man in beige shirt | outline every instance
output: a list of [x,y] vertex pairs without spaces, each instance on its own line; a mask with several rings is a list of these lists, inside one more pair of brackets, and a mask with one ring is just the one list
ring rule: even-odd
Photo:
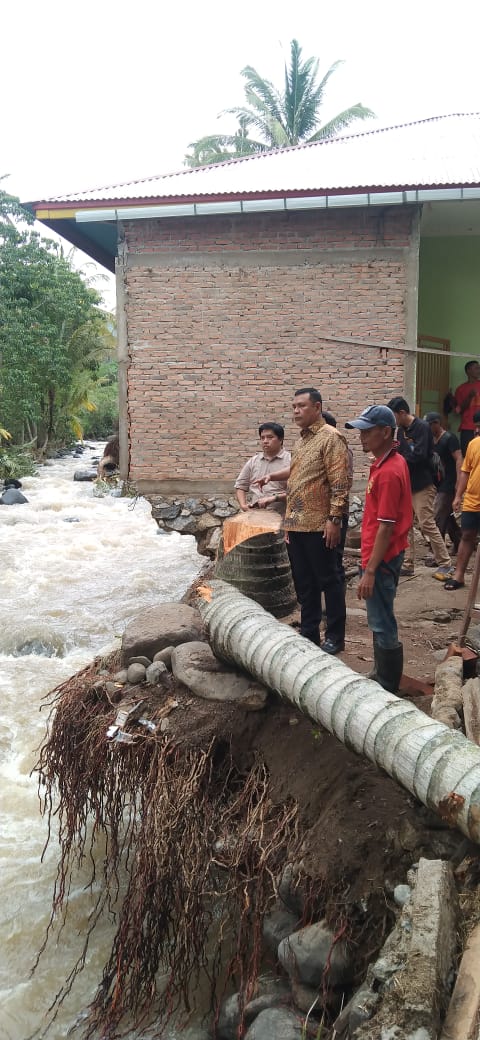
[[252,508],[257,507],[284,513],[285,509],[287,480],[274,479],[276,472],[290,469],[291,454],[283,448],[284,430],[283,425],[273,422],[264,422],[259,427],[259,435],[262,450],[250,458],[243,467],[235,483],[236,496],[241,509],[245,511]]

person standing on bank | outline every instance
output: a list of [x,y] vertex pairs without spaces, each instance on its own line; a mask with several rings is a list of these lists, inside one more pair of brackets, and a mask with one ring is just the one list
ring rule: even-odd
[[[456,435],[445,430],[441,423],[441,414],[437,412],[428,412],[424,417],[432,432],[435,451],[437,452],[443,465],[444,475],[436,487],[436,495],[434,503],[434,517],[444,541],[448,533],[452,543],[454,553],[457,552],[461,536],[461,531],[453,513],[453,502],[457,482],[460,475],[462,462],[462,455],[459,441]],[[425,560],[426,564],[433,566],[436,562],[433,556],[430,561]]]
[[253,507],[257,507],[279,512],[283,515],[285,511],[286,493],[286,479],[279,479],[278,472],[289,468],[291,456],[283,447],[284,435],[284,426],[275,422],[262,422],[258,430],[262,450],[250,458],[243,467],[235,483],[236,496],[242,511],[246,511]]
[[389,407],[373,405],[364,410],[359,417],[346,423],[346,428],[359,430],[363,452],[374,455],[374,461],[370,467],[361,532],[361,576],[357,592],[358,598],[366,601],[368,624],[373,634],[374,670],[370,674],[386,691],[397,693],[403,669],[403,645],[399,642],[397,622],[394,613],[394,603],[405,550],[408,543],[408,534],[412,524],[412,498],[408,468],[395,440],[396,418]]
[[[452,576],[445,581],[444,588],[448,591],[455,591],[464,587],[466,567],[475,548],[480,532],[480,437],[477,432],[473,439],[469,442],[457,484],[453,506],[454,511],[461,509],[461,525],[462,535],[460,545],[458,550],[455,570]],[[476,412],[475,431],[479,431],[480,423],[480,412]]]
[[468,445],[475,435],[475,429],[474,414],[480,406],[480,364],[474,359],[465,364],[466,381],[458,386],[454,393],[455,413],[460,416],[459,430],[461,451],[464,457]]
[[[346,589],[346,578],[343,558],[344,554],[347,531],[348,531],[349,509],[349,497],[347,497],[346,508],[342,518],[340,540],[337,547],[337,559],[341,581]],[[349,493],[353,483],[353,452],[347,444],[348,463]],[[323,410],[322,414],[327,424],[336,428],[337,424],[336,420],[331,412]]]
[[290,471],[288,477],[285,525],[287,544],[295,588],[301,609],[300,633],[316,645],[320,646],[320,625],[322,617],[321,597],[324,593],[326,609],[326,631],[322,649],[329,654],[336,654],[344,650],[346,617],[345,594],[338,567],[337,548],[340,541],[342,518],[346,511],[349,491],[348,456],[346,440],[334,427],[327,425],[322,415],[322,396],[316,388],[305,388],[295,391],[293,406],[294,421],[300,430],[300,438],[293,447]]
[[[390,400],[387,407],[394,412],[398,428],[397,433],[400,453],[407,463],[410,477],[413,507],[421,532],[430,545],[437,567],[433,577],[443,582],[453,571],[451,559],[434,517],[434,505],[436,493],[433,475],[433,439],[432,432],[428,423],[410,413],[409,405],[403,397],[397,396]],[[412,576],[414,572],[414,533],[412,527],[402,570],[402,574]]]

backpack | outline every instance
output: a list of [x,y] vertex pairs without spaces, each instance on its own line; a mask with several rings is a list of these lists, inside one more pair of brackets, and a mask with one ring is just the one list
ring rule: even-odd
[[434,450],[430,458],[430,464],[432,472],[434,486],[438,488],[439,486],[445,478],[445,467],[440,456],[437,451]]

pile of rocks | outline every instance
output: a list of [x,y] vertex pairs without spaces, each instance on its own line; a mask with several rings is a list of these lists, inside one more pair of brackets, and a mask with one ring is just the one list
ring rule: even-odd
[[[174,679],[202,699],[235,703],[246,711],[258,711],[265,706],[269,692],[262,684],[256,683],[245,673],[228,666],[216,658],[206,640],[200,615],[196,609],[186,604],[164,603],[141,613],[125,630],[122,640],[122,652],[123,666],[105,686],[111,699],[118,700],[124,696],[123,687],[137,687],[143,684],[170,688]],[[168,729],[168,718],[162,720],[161,729]]]
[[[342,1040],[383,1040],[436,1040],[449,1001],[453,974],[456,966],[458,901],[451,864],[440,860],[421,859],[408,873],[408,885],[397,885],[393,894],[398,906],[402,908],[396,924],[383,946],[377,959],[369,967],[365,980],[335,1022],[335,1036]],[[442,1038],[474,1036],[473,1032],[449,1032],[442,1032]]]
[[168,498],[149,494],[147,497],[152,507],[152,515],[160,529],[193,535],[196,539],[198,552],[210,558],[215,558],[220,540],[223,521],[239,512],[239,505],[234,497],[228,499],[219,497],[184,497]]
[[[307,1035],[316,1036],[327,990],[330,1008],[340,1007],[343,993],[351,985],[353,974],[353,961],[351,952],[340,935],[336,936],[323,919],[300,928],[303,910],[302,901],[296,885],[295,869],[290,864],[284,870],[278,889],[279,899],[276,907],[264,918],[263,937],[265,947],[275,958],[281,974],[259,984],[257,996],[244,1007],[245,1040],[298,1040]],[[236,1040],[240,1023],[240,993],[235,993],[223,1002],[218,1021],[218,1035],[221,1040]],[[305,1017],[309,1020],[313,1032],[305,1033]]]
[[[216,557],[221,536],[223,521],[239,512],[239,506],[236,498],[208,497],[181,497],[171,498],[155,495],[146,496],[152,507],[152,515],[160,529],[193,535],[196,539],[198,552],[212,559]],[[353,534],[360,529],[363,513],[362,499],[355,494],[351,499],[349,521],[349,528]]]
[[350,507],[348,525],[349,529],[356,528],[360,528],[363,516],[363,501],[358,495],[354,495],[350,501]]

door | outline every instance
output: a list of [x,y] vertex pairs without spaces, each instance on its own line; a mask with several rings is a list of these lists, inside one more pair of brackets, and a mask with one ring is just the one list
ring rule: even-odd
[[416,405],[415,412],[422,417],[427,411],[436,411],[443,415],[443,403],[450,386],[450,340],[419,334],[417,344],[419,348],[434,350],[442,353],[418,353],[417,358],[416,387]]

